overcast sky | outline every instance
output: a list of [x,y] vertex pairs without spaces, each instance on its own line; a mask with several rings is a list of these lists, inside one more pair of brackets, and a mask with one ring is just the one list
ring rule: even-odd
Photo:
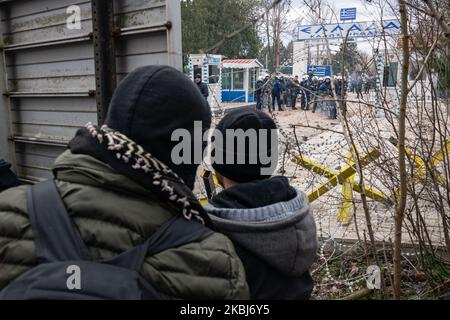
[[[376,0],[373,1],[373,4],[369,4],[367,1],[361,0],[325,0],[329,5],[329,6],[335,10],[338,16],[340,9],[345,8],[357,8],[357,21],[366,21],[375,19],[380,20],[381,12],[379,2],[383,3],[384,8],[383,19],[395,18],[395,16],[392,12],[389,7],[388,2],[395,3],[394,1],[390,0],[386,1]],[[303,0],[292,0],[291,17],[296,19],[300,16],[304,20],[305,24],[310,23],[309,18],[310,12],[305,8]]]

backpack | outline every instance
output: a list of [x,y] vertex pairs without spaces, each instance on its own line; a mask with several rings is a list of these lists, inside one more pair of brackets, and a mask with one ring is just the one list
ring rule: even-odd
[[276,80],[273,87],[273,92],[275,92],[277,94],[281,92],[282,88],[281,82],[278,80]]
[[175,248],[193,242],[201,241],[212,234],[212,230],[195,221],[188,221],[181,215],[177,215],[164,224],[145,242],[111,259],[100,261],[93,261],[89,251],[81,237],[78,230],[68,214],[54,181],[50,180],[30,187],[27,194],[27,203],[29,216],[34,235],[38,265],[29,270],[14,280],[0,292],[0,300],[99,300],[103,299],[112,300],[152,300],[161,299],[160,295],[151,284],[146,281],[139,273],[146,256],[153,255],[170,248]]
[[12,188],[20,185],[20,183],[18,179],[15,174],[11,171],[11,165],[7,162],[2,159],[0,159],[0,192],[2,192],[10,188]]

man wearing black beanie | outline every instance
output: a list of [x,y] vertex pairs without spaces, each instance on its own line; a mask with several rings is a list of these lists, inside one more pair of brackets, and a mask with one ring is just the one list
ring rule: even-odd
[[[112,99],[105,125],[99,126],[89,124],[79,130],[69,144],[69,149],[57,158],[53,170],[56,188],[66,210],[79,233],[77,244],[95,262],[120,258],[134,248],[144,248],[142,244],[152,240],[152,248],[156,251],[144,250],[144,256],[139,256],[133,269],[156,291],[160,298],[171,299],[247,299],[249,295],[243,266],[228,238],[205,227],[212,227],[210,219],[192,192],[198,164],[193,163],[176,164],[171,157],[172,149],[178,143],[172,140],[172,134],[179,129],[186,131],[193,136],[198,123],[202,123],[202,132],[207,131],[211,123],[211,114],[209,106],[193,82],[182,73],[169,66],[146,66],[134,71],[121,81]],[[28,185],[0,192],[0,238],[9,239],[0,243],[0,271],[0,296],[16,278],[29,271],[41,261],[36,248],[41,245],[39,233],[34,232],[30,224],[27,202]],[[130,283],[111,283],[101,293],[103,298],[111,294],[120,294]],[[69,236],[65,239],[61,239],[60,243],[68,243]],[[124,259],[123,263],[131,263],[134,259]],[[89,281],[82,278],[83,287]],[[192,148],[199,143],[192,140]]]
[[[229,237],[233,242],[246,271],[251,299],[309,299],[314,284],[308,270],[315,259],[317,247],[316,228],[306,194],[291,187],[286,177],[271,177],[269,166],[261,161],[250,163],[252,153],[248,148],[252,145],[260,146],[269,141],[269,156],[276,154],[277,140],[271,139],[277,133],[273,131],[276,127],[273,119],[263,112],[255,109],[240,109],[225,116],[217,126],[217,132],[212,144],[212,164],[218,179],[225,190],[213,197],[205,208],[208,212],[216,229]],[[249,130],[273,132],[270,136],[257,134],[253,141],[242,133]],[[242,164],[235,164],[239,156],[247,162]],[[242,145],[247,146],[246,151],[239,147],[239,138]],[[236,143],[227,145],[230,139],[234,139]],[[221,135],[224,139],[218,139],[216,135]],[[265,151],[260,147],[257,152]]]

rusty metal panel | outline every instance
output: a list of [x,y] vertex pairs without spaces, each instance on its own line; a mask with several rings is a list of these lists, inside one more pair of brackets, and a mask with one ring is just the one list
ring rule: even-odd
[[162,0],[116,0],[114,2],[116,23],[116,27],[121,28],[139,27],[148,26],[154,26],[163,25],[167,22],[166,17],[166,1]]
[[[90,1],[74,1],[70,0],[46,1],[34,1],[21,0],[14,1],[2,8],[2,15],[3,33],[5,45],[14,45],[26,43],[37,43],[49,40],[54,40],[69,37],[75,37],[88,34],[92,31]],[[68,19],[67,8],[72,5],[76,5],[80,6],[81,22],[82,29],[71,29],[67,28],[67,17]]]
[[60,154],[63,149],[62,147],[58,147],[30,142],[23,142],[17,141],[16,146],[17,172],[20,177],[28,182],[32,182],[47,178],[51,178],[51,171],[55,158]]
[[[3,97],[0,101],[0,155],[15,163],[15,168],[22,179],[30,182],[42,180],[50,177],[54,159],[66,149],[67,143],[74,135],[77,129],[89,122],[98,123],[99,116],[97,103],[99,96],[96,92],[100,88],[96,74],[94,35],[92,16],[92,1],[80,0],[13,0],[0,3],[0,34],[4,43],[0,69],[1,77],[7,80],[1,83]],[[167,0],[113,0],[114,20],[111,36],[115,45],[116,76],[119,81],[131,71],[140,66],[152,64],[171,65],[182,70],[181,47],[181,17],[179,1]],[[71,29],[67,27],[68,7],[73,5],[80,6],[81,29]]]
[[[6,65],[4,52],[0,52],[0,117],[0,158],[4,159],[15,165],[15,157],[14,144],[11,140],[12,135],[11,120],[11,114],[10,101],[5,94],[8,90],[6,72]],[[0,46],[3,47],[3,39],[0,33]]]
[[115,24],[119,38],[116,43],[117,71],[120,80],[125,74],[138,67],[151,64],[166,65],[170,65],[182,71],[181,27],[181,15],[179,2],[175,1],[153,0],[114,0],[115,20]]
[[[51,177],[51,168],[56,157],[65,150],[65,146],[79,127],[90,121],[96,123],[95,98],[93,94],[95,87],[95,76],[94,55],[91,37],[92,29],[90,1],[62,0],[55,1],[51,0],[34,1],[26,0],[16,0],[3,5],[0,9],[1,23],[0,30],[4,41],[5,69],[7,76],[7,89],[10,106],[10,125],[14,142],[17,174],[25,181],[37,181]],[[66,9],[72,5],[80,6],[81,29],[70,29],[66,26],[69,15]]]

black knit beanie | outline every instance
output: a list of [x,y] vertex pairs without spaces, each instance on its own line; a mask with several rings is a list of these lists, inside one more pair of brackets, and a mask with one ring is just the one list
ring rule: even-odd
[[[211,113],[210,108],[195,84],[182,73],[170,66],[145,66],[137,69],[124,78],[116,90],[111,102],[106,120],[106,124],[111,128],[121,132],[140,145],[148,152],[168,166],[183,179],[186,185],[192,189],[194,185],[198,164],[194,164],[194,154],[190,163],[175,165],[171,158],[172,149],[180,142],[171,140],[172,134],[176,129],[184,129],[190,132],[192,150],[194,150],[194,122],[201,121],[203,133],[209,129],[211,124]],[[202,143],[203,150],[207,143]]]
[[[274,121],[270,116],[263,112],[252,108],[241,108],[228,113],[219,123],[216,128],[221,134],[223,138],[223,142],[222,146],[218,145],[213,137],[212,146],[212,154],[213,161],[212,165],[215,171],[227,178],[237,182],[248,182],[270,178],[271,174],[262,174],[261,168],[270,168],[271,164],[262,164],[260,155],[264,151],[260,149],[260,141],[262,137],[259,135],[260,129],[265,129],[267,133],[267,150],[264,152],[266,157],[272,157],[277,158],[278,154],[278,136],[276,132],[277,127]],[[238,139],[234,137],[234,150],[228,150],[227,145],[227,141],[231,138],[227,133],[227,129],[236,130],[241,129],[245,132],[249,129],[255,129],[257,133],[257,141],[251,141],[245,137],[245,154],[241,154],[245,156],[245,164],[238,164],[238,152],[242,152],[242,150],[237,151],[238,143]],[[255,146],[258,154],[256,164],[250,163],[250,143]],[[234,158],[233,164],[227,163],[226,159],[230,156]],[[216,161],[218,158],[223,160],[223,164]],[[275,145],[271,143],[272,139],[277,142]],[[274,133],[277,136],[273,137]]]

